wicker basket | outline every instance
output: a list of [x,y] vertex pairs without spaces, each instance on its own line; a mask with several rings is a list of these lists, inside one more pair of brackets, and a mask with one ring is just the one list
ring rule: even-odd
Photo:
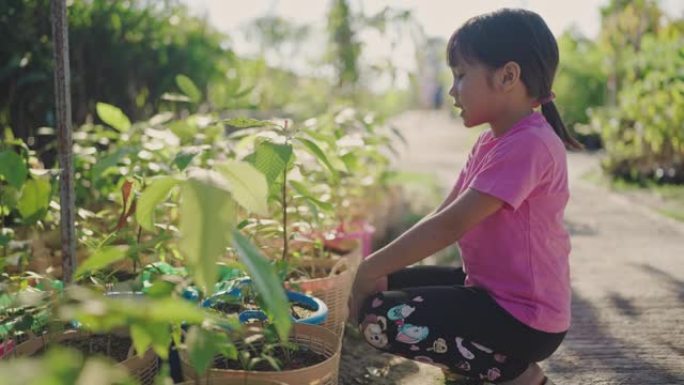
[[[253,371],[218,369],[209,369],[205,376],[200,376],[200,385],[208,377],[209,381],[230,380],[239,382],[223,382],[219,384],[240,384],[240,381],[265,380],[279,381],[286,384],[299,385],[337,385],[338,379],[341,350],[340,340],[335,334],[320,326],[303,324],[294,324],[289,340],[300,346],[309,348],[318,354],[322,354],[328,358],[322,362],[309,367],[292,370],[278,371]],[[185,380],[195,380],[199,376],[189,362],[187,351],[180,350],[180,359]],[[246,382],[247,385],[253,382]]]
[[248,376],[244,378],[203,378],[199,380],[199,383],[195,381],[186,381],[175,385],[295,385],[293,384],[289,384],[279,381],[263,379],[255,379]]
[[324,302],[328,307],[328,316],[322,326],[331,331],[341,339],[347,314],[347,305],[354,276],[357,267],[360,259],[360,253],[359,256],[350,258],[346,257],[340,258],[331,269],[329,276],[324,278],[306,279],[291,282],[292,286],[305,293],[315,296]]
[[[141,356],[135,355],[132,344],[127,358],[118,364],[122,366],[135,378],[143,385],[150,385],[154,383],[154,379],[158,371],[159,366],[157,357],[150,348]],[[84,339],[88,338],[93,334],[86,332],[74,330],[70,330],[57,335],[34,337],[18,345],[15,351],[9,356],[30,356],[39,351],[49,343],[54,343],[74,339]],[[128,333],[121,331],[111,332],[117,336],[128,337]]]

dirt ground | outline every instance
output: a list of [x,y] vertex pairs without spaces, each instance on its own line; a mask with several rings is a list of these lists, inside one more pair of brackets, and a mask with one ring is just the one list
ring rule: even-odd
[[[684,224],[659,214],[651,207],[591,182],[581,176],[597,171],[601,154],[569,154],[571,199],[566,211],[566,224],[572,236],[571,268],[573,288],[573,322],[565,341],[554,355],[542,364],[549,376],[558,384],[684,384],[684,263]],[[451,119],[446,113],[430,111],[409,111],[392,121],[407,139],[409,146],[403,147],[402,156],[396,163],[401,170],[430,173],[436,177],[444,195],[453,183],[478,132],[464,128],[458,120]],[[348,331],[343,348],[340,381],[342,385],[376,384],[439,385],[444,383],[441,371],[431,366],[379,353],[366,345],[356,333]]]

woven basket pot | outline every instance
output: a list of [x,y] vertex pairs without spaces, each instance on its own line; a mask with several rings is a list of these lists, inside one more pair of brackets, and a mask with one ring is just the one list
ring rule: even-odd
[[306,263],[324,264],[333,262],[334,264],[330,270],[330,274],[326,277],[293,281],[289,283],[291,287],[295,288],[300,291],[318,298],[324,302],[328,307],[328,316],[322,326],[331,331],[337,336],[341,338],[346,320],[347,312],[347,305],[354,276],[360,262],[360,249],[358,248],[357,252],[353,252],[348,256],[339,258],[337,261],[327,260],[317,260],[313,259],[305,262]]
[[289,384],[279,381],[263,379],[254,379],[249,376],[244,378],[200,378],[199,383],[195,381],[186,381],[175,385],[295,385],[293,384]]
[[[132,377],[136,378],[142,385],[152,385],[159,368],[157,357],[151,349],[147,350],[141,357],[135,354],[132,344],[127,358],[118,364],[126,369]],[[67,340],[86,339],[90,337],[92,333],[76,330],[70,330],[57,335],[34,337],[18,345],[15,352],[10,355],[23,356],[31,356],[43,348],[50,343],[56,343]],[[116,331],[111,333],[121,337],[128,337],[129,333],[122,331]]]
[[[277,371],[254,371],[219,369],[209,369],[205,375],[200,376],[200,385],[206,380],[213,381],[235,381],[233,382],[216,382],[216,384],[242,384],[238,381],[247,381],[246,384],[253,384],[249,381],[261,380],[266,381],[279,381],[286,384],[299,385],[337,385],[341,352],[341,346],[339,338],[332,332],[320,326],[304,324],[295,324],[289,338],[290,341],[295,343],[299,346],[308,348],[328,358],[324,361],[309,367],[291,370]],[[190,364],[187,351],[182,350],[179,352],[184,378],[188,380],[194,380],[199,376]]]

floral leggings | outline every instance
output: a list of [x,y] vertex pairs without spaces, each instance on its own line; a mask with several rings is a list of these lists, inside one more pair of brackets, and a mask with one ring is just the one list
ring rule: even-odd
[[375,348],[418,361],[429,363],[471,378],[495,382],[507,381],[517,377],[532,363],[546,359],[558,348],[566,333],[548,333],[533,329],[517,320],[495,302],[484,289],[463,286],[465,275],[462,269],[437,266],[419,266],[401,270],[388,277],[388,291],[377,293],[365,299],[359,318],[360,328],[367,342]]

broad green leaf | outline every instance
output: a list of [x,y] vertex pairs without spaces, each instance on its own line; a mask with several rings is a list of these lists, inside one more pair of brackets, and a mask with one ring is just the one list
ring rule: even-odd
[[290,183],[297,193],[308,199],[318,206],[324,210],[329,211],[333,211],[334,209],[333,205],[330,203],[322,201],[314,197],[313,195],[306,187],[303,183],[297,181],[291,180]]
[[250,162],[260,171],[265,175],[269,186],[286,170],[293,153],[291,144],[277,144],[270,142],[262,142],[257,147],[253,156],[250,156]]
[[180,246],[193,273],[195,282],[208,294],[212,291],[217,278],[217,271],[216,266],[217,258],[225,252],[226,247],[230,245],[231,230],[234,226],[235,220],[234,202],[229,193],[220,187],[221,181],[212,181],[216,177],[207,173],[199,178],[193,177],[183,184],[181,192],[180,214],[180,228],[181,234]]
[[133,324],[130,328],[130,332],[133,345],[136,351],[139,355],[143,354],[152,343],[152,338],[148,332],[147,328],[140,324]]
[[149,186],[142,193],[138,201],[136,209],[136,219],[141,226],[148,231],[152,231],[154,228],[154,212],[156,207],[165,200],[172,188],[180,182],[176,178],[165,176],[153,180]]
[[339,177],[338,171],[334,168],[330,162],[327,157],[317,144],[310,140],[303,138],[295,138],[304,145],[305,149],[317,158],[330,172],[333,177],[336,181]]
[[248,118],[234,118],[228,119],[223,121],[223,123],[237,128],[243,128],[260,127],[273,126],[274,124],[273,122],[254,119]]
[[163,359],[167,359],[168,355],[168,348],[171,342],[171,333],[168,323],[160,322],[150,322],[146,320],[142,323],[136,323],[131,326],[131,335],[136,352],[139,355],[144,354],[148,347],[152,346],[153,350]]
[[106,103],[98,102],[96,105],[96,110],[98,115],[101,120],[110,126],[121,132],[125,132],[129,130],[131,126],[131,123],[128,117],[124,114],[122,110],[112,105]]
[[36,178],[27,180],[22,188],[21,195],[17,204],[18,209],[26,224],[34,223],[43,217],[47,211],[50,201],[51,186],[48,178]]
[[176,120],[171,122],[167,124],[167,127],[180,139],[182,143],[190,142],[194,140],[198,132],[199,128],[195,120],[186,119],[184,120]]
[[217,170],[230,182],[230,189],[234,199],[242,206],[246,209],[259,215],[265,216],[268,215],[267,197],[268,197],[268,187],[266,179],[263,173],[247,162],[233,160],[229,160],[217,166]]
[[194,325],[188,332],[186,341],[190,363],[195,370],[200,374],[205,372],[212,364],[215,356],[223,351],[229,351],[224,347],[227,345],[232,345],[235,352],[235,347],[231,344],[226,335],[210,332]]
[[164,280],[158,280],[152,284],[146,292],[147,296],[151,298],[161,298],[168,297],[172,293],[176,286],[174,283]]
[[28,170],[22,157],[13,151],[9,150],[0,152],[0,176],[4,177],[8,183],[18,189],[21,188],[28,175]]
[[355,171],[360,166],[359,162],[359,158],[355,153],[351,152],[349,152],[341,157],[342,161],[344,162],[347,169],[354,173],[354,169]]
[[200,91],[191,79],[185,75],[181,74],[176,76],[176,83],[183,93],[194,103],[198,103],[201,101],[202,95]]
[[155,322],[166,323],[176,323],[187,322],[193,324],[198,324],[203,322],[207,316],[207,313],[195,305],[187,301],[173,298],[167,298],[153,301],[148,304],[148,315],[151,320]]
[[93,254],[79,266],[75,273],[75,277],[80,277],[88,272],[100,269],[109,265],[110,264],[125,258],[127,254],[127,247],[109,246],[98,250]]
[[261,296],[264,302],[265,308],[277,330],[281,340],[287,340],[292,322],[289,312],[289,305],[281,282],[276,273],[274,266],[237,230],[233,230],[233,245],[238,255],[241,262],[246,266],[253,283],[256,289]]

